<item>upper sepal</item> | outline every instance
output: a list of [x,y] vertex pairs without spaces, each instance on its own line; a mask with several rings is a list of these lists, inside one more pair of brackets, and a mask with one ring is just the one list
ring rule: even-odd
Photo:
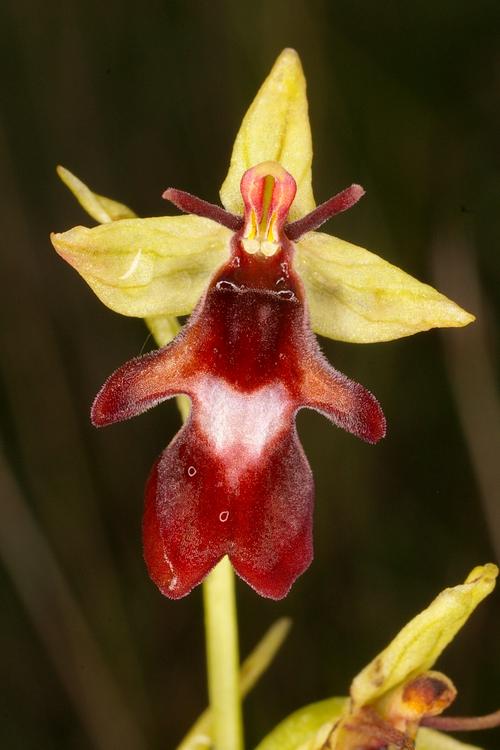
[[243,214],[243,203],[240,191],[240,182],[244,172],[259,163],[270,161],[279,162],[294,178],[297,184],[297,193],[289,215],[292,221],[311,211],[315,205],[311,184],[312,142],[309,120],[305,78],[298,53],[292,49],[285,49],[278,58],[243,119],[233,147],[229,171],[220,191],[221,200],[226,209],[237,214]]

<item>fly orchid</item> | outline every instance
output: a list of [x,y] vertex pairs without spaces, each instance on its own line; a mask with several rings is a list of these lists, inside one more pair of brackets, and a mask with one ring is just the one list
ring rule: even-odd
[[[218,220],[235,230],[231,240],[231,258],[218,270],[182,333],[166,347],[129,362],[115,372],[100,390],[92,409],[92,422],[98,427],[131,417],[180,392],[190,397],[192,408],[188,421],[157,462],[147,484],[144,523],[144,551],[150,575],[164,593],[174,598],[187,594],[226,553],[237,573],[262,595],[277,599],[284,596],[297,576],[311,563],[312,549],[313,477],[297,437],[294,419],[299,408],[306,407],[319,410],[337,424],[370,443],[384,437],[385,421],[378,403],[370,393],[329,366],[310,331],[302,283],[293,268],[293,249],[285,222],[296,191],[294,178],[276,163],[267,162],[245,171],[240,185],[245,207],[244,220],[218,209]],[[171,189],[165,194],[182,206],[215,218],[217,209]],[[300,235],[294,223],[288,231],[293,236]],[[315,221],[316,211],[301,221]],[[351,198],[340,199],[344,206]]]
[[389,340],[437,326],[464,326],[474,318],[444,296],[367,251],[315,230],[327,219],[353,205],[365,192],[356,184],[315,208],[311,185],[312,150],[303,73],[296,52],[284,50],[245,117],[235,143],[229,171],[221,190],[223,209],[177,189],[168,189],[163,196],[191,215],[137,220],[127,207],[96,195],[64,170],[61,175],[87,209],[103,225],[90,229],[79,227],[51,238],[57,251],[78,270],[105,304],[121,313],[146,318],[165,344],[173,337],[174,316],[193,312],[187,324],[166,347],[126,363],[107,380],[92,406],[92,423],[101,426],[128,419],[175,395],[187,394],[193,406],[187,422],[158,460],[147,483],[143,532],[145,556],[150,575],[164,594],[174,599],[186,595],[227,554],[238,574],[262,595],[277,599],[284,596],[312,559],[313,480],[297,436],[294,419],[299,408],[313,408],[365,441],[375,443],[385,434],[385,420],[377,401],[367,390],[332,368],[323,357],[311,331],[353,343]]

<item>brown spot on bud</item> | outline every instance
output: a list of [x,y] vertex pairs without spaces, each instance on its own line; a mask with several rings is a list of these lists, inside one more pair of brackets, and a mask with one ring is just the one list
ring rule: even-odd
[[430,716],[439,714],[447,708],[452,703],[456,696],[456,690],[452,682],[444,675],[438,672],[428,672],[419,676],[405,685],[402,694],[402,701],[404,705],[409,707],[415,714],[422,716]]

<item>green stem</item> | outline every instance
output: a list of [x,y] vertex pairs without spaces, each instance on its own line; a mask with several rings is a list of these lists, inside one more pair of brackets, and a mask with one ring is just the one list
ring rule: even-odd
[[212,736],[215,750],[243,750],[243,740],[239,676],[238,636],[234,573],[228,557],[224,557],[208,576],[203,585],[209,698],[212,717]]
[[[291,621],[287,618],[281,618],[272,625],[261,640],[241,665],[239,677],[239,687],[241,700],[249,693],[270,665],[284,641],[291,627]],[[178,746],[176,750],[210,750],[213,746],[211,734],[212,728],[212,718],[211,709],[207,708],[199,717]]]

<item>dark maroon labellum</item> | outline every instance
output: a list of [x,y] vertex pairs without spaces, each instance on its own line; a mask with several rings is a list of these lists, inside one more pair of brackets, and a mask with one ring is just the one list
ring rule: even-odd
[[369,442],[376,442],[385,434],[385,420],[377,401],[368,391],[331,367],[321,353],[309,326],[302,284],[293,269],[293,247],[283,230],[296,187],[291,177],[277,165],[264,164],[246,173],[241,183],[246,212],[233,238],[230,260],[216,274],[194,313],[177,338],[164,348],[128,362],[109,378],[94,401],[91,420],[99,426],[129,418],[181,392],[189,396],[193,405],[190,418],[158,460],[148,480],[143,528],[145,560],[152,578],[164,594],[174,599],[186,595],[224,555],[228,554],[237,573],[260,594],[277,599],[285,596],[295,579],[310,565],[312,554],[313,479],[295,429],[295,414],[303,407],[319,410],[336,424]]

